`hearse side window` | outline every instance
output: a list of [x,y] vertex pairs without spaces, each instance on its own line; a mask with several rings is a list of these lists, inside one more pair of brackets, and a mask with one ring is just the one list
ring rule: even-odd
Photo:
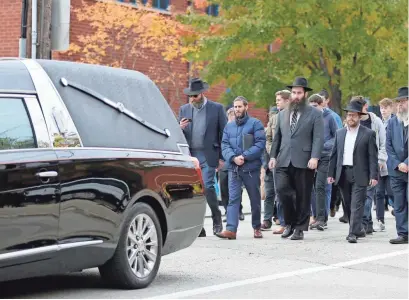
[[32,125],[23,99],[15,98],[0,98],[0,150],[18,149],[37,148],[36,141],[33,131]]

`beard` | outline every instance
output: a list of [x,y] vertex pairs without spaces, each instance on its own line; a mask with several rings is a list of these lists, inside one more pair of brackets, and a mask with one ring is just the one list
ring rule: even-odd
[[292,101],[290,102],[288,107],[290,112],[294,110],[296,107],[298,110],[302,110],[302,109],[307,106],[307,99],[305,96],[298,102]]
[[399,121],[405,123],[403,124],[407,124],[408,122],[408,113],[407,111],[405,112],[397,112],[396,114],[397,118]]

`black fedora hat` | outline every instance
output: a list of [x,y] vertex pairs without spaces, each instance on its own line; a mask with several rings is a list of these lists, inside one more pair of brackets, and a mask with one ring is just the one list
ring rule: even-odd
[[309,87],[308,86],[308,82],[306,78],[302,77],[296,77],[294,80],[292,85],[287,86],[287,88],[299,87],[303,87],[305,91],[312,91],[313,89]]
[[209,86],[208,84],[204,82],[199,78],[194,78],[190,80],[189,87],[184,89],[184,94],[189,95],[197,95],[202,93],[207,90],[208,90]]
[[403,99],[408,98],[408,87],[402,87],[398,89],[398,97],[394,98],[394,100],[399,100]]
[[351,112],[356,112],[361,114],[366,115],[366,113],[362,112],[363,106],[361,102],[357,101],[351,101],[347,106],[347,107],[343,109],[344,111]]

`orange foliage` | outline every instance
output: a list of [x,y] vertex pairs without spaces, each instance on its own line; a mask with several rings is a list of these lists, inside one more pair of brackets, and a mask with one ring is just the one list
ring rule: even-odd
[[[182,32],[191,35],[195,33],[187,26],[181,24],[172,16],[166,15],[151,9],[145,8],[140,4],[137,8],[120,4],[115,1],[94,2],[90,3],[83,1],[83,6],[73,11],[78,20],[89,23],[93,30],[92,34],[80,35],[77,42],[70,44],[69,55],[79,54],[81,62],[96,64],[103,64],[109,60],[110,66],[117,67],[135,69],[139,60],[148,58],[146,53],[153,53],[162,58],[152,62],[149,75],[158,85],[165,84],[172,84],[176,89],[180,79],[188,74],[176,74],[171,66],[176,62],[187,62],[186,53],[194,51],[194,46],[184,44]],[[164,79],[163,74],[168,74]],[[185,84],[184,80],[181,84]]]

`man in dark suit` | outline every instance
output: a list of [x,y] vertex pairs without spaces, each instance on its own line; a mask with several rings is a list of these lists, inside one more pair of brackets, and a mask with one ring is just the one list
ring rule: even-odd
[[362,221],[367,190],[368,186],[374,187],[377,183],[378,177],[378,150],[376,142],[376,132],[360,124],[360,116],[363,114],[362,109],[362,103],[352,100],[345,110],[347,112],[346,119],[347,126],[337,131],[334,146],[331,154],[328,171],[328,183],[333,183],[339,186],[343,197],[344,205],[350,226],[347,238],[348,242],[352,243],[356,243],[358,237],[365,237],[366,233],[362,225]]
[[[199,78],[195,78],[190,81],[190,86],[184,89],[184,93],[189,96],[190,103],[181,106],[178,117],[180,124],[190,148],[191,155],[199,160],[202,172],[205,188],[206,199],[212,213],[213,225],[213,234],[223,231],[221,212],[219,208],[217,196],[214,186],[215,184],[215,174],[216,168],[220,169],[223,165],[221,150],[221,140],[223,135],[223,131],[227,121],[223,106],[206,98],[203,93],[210,87]],[[200,237],[207,236],[203,227]]]
[[395,116],[389,120],[387,130],[386,149],[388,156],[387,167],[388,165],[388,173],[390,177],[390,183],[394,198],[394,210],[396,221],[396,228],[398,237],[390,240],[391,244],[408,244],[408,87],[403,87],[398,90],[398,97],[394,99],[397,103],[397,112]]
[[[302,77],[297,77],[292,85],[287,87],[291,89],[291,98],[289,106],[285,109],[279,112],[277,121],[276,130],[270,154],[270,160],[269,165],[270,169],[276,168],[276,188],[278,197],[282,203],[286,227],[281,237],[286,238],[291,237],[292,240],[301,240],[305,237],[303,231],[308,231],[311,211],[311,194],[314,177],[314,173],[321,155],[324,142],[324,125],[322,112],[315,108],[308,105],[307,101],[308,93],[312,89],[308,87],[308,83],[306,79]],[[296,196],[296,200],[294,204],[293,198],[294,192]]]

